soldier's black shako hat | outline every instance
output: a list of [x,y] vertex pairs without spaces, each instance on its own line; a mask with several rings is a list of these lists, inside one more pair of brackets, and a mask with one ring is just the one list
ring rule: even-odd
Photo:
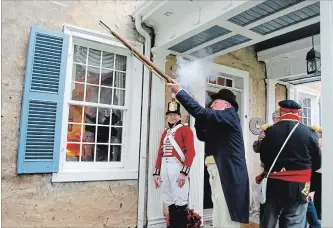
[[296,102],[292,100],[283,100],[278,103],[280,107],[281,112],[282,111],[295,113],[299,111],[298,110],[302,108],[303,107]]
[[168,102],[167,110],[166,115],[170,114],[171,113],[175,113],[179,115],[181,115],[180,110],[180,103],[176,102],[174,98],[173,97],[171,102]]
[[211,99],[212,99],[211,103],[215,102],[214,101],[214,100],[219,99],[224,100],[228,102],[235,108],[236,112],[238,111],[238,104],[236,100],[236,97],[233,92],[227,89],[221,89],[218,93],[211,95]]

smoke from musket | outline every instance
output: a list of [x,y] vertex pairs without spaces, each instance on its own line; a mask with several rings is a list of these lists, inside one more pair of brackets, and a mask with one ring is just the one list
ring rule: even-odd
[[[177,56],[176,80],[178,81],[185,90],[192,94],[194,94],[196,91],[205,90],[208,80],[215,80],[219,76],[219,72],[208,65],[214,63],[214,61],[210,61],[198,59],[194,60],[187,60],[181,56]],[[209,51],[200,51],[199,56],[206,56],[210,54]]]

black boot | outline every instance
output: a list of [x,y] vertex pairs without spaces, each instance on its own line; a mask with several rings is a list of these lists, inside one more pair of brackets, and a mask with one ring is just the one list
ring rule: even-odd
[[176,215],[177,217],[176,206],[173,204],[168,207],[169,209],[169,228],[177,228],[177,219]]
[[177,228],[187,228],[188,221],[187,214],[188,216],[187,205],[182,205],[184,206],[174,206],[176,207],[177,219]]

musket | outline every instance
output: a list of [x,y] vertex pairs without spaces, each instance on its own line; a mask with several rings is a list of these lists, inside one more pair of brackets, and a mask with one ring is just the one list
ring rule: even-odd
[[107,25],[101,20],[100,19],[99,24],[106,29],[115,37],[121,42],[132,52],[135,57],[145,65],[147,66],[149,70],[156,74],[156,73],[166,80],[166,82],[171,83],[172,83],[172,79],[166,74],[162,71],[154,64],[148,59],[138,51],[118,34],[114,31]]

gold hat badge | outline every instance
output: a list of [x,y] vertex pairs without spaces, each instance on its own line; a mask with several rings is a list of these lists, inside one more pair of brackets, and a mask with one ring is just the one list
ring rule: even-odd
[[176,111],[177,107],[176,108],[176,103],[175,102],[171,102],[169,105],[169,110],[172,111]]

